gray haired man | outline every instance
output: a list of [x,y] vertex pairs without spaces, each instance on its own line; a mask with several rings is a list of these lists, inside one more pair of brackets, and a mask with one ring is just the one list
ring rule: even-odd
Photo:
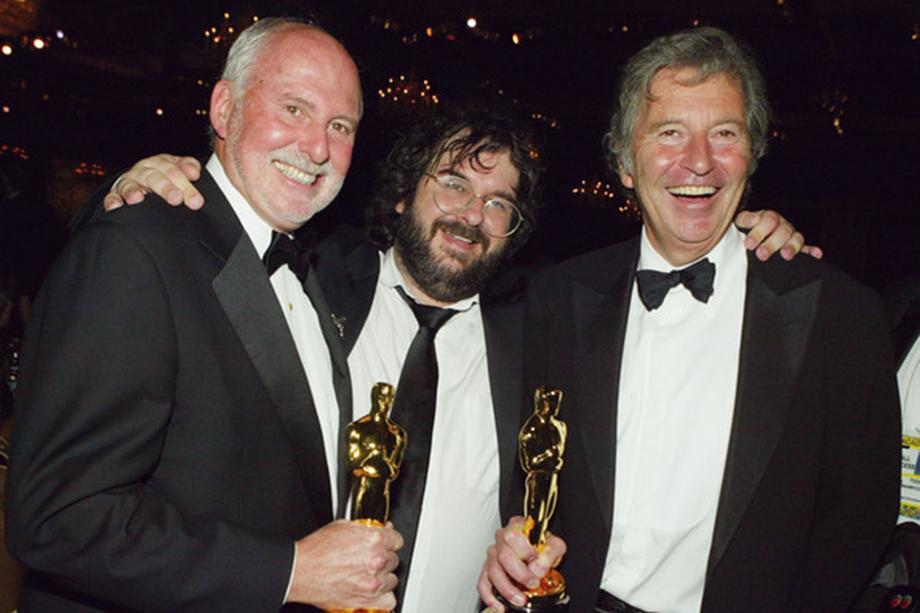
[[521,585],[531,585],[555,563],[568,579],[573,611],[763,611],[845,611],[869,577],[897,516],[898,402],[890,347],[880,303],[871,291],[829,266],[810,258],[762,262],[745,254],[743,237],[731,224],[757,162],[766,149],[769,110],[763,78],[749,54],[729,34],[714,28],[699,28],[655,39],[628,62],[622,78],[618,104],[606,142],[622,184],[635,192],[644,214],[641,237],[567,262],[532,283],[529,314],[528,384],[549,383],[566,391],[561,417],[569,423],[570,440],[560,482],[558,535],[539,556],[520,534],[518,517],[498,533],[479,583],[483,601],[500,610],[493,588],[512,602],[521,602]]

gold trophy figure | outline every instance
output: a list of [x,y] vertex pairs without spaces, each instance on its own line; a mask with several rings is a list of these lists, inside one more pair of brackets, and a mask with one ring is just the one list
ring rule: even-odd
[[352,493],[351,520],[369,525],[383,526],[389,517],[390,485],[398,475],[406,446],[407,436],[405,429],[391,421],[389,417],[395,397],[395,387],[385,383],[377,383],[371,391],[371,410],[369,414],[349,424],[346,430],[349,464],[353,478]]
[[[406,446],[407,436],[405,429],[389,419],[395,396],[395,387],[385,383],[376,383],[372,389],[370,413],[349,424],[346,429],[347,453],[349,467],[352,475],[350,520],[365,525],[383,527],[388,520],[390,504],[390,485],[398,475]],[[360,608],[356,609],[333,609],[326,613],[389,613],[381,610]]]
[[[564,462],[563,457],[567,435],[567,425],[557,417],[563,395],[561,390],[540,386],[534,392],[534,413],[526,420],[519,433],[519,459],[526,474],[524,506],[525,523],[522,530],[539,554],[546,547],[546,533],[558,499],[558,476]],[[498,597],[510,611],[531,612],[565,611],[570,600],[565,591],[565,580],[557,570],[551,569],[541,580],[537,588],[525,590],[529,602],[522,607],[517,607]]]

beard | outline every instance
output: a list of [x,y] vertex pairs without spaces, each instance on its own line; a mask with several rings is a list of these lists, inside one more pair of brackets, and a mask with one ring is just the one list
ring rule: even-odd
[[[494,278],[505,259],[504,249],[491,253],[487,252],[491,240],[481,230],[461,223],[439,219],[434,222],[427,234],[410,210],[402,214],[396,232],[394,244],[406,268],[419,287],[430,297],[440,302],[451,303],[470,297],[479,292]],[[444,257],[466,261],[459,271],[437,261],[431,247],[432,240],[439,229],[477,242],[482,245],[483,255],[477,256],[472,254],[466,258],[458,258],[448,255]]]

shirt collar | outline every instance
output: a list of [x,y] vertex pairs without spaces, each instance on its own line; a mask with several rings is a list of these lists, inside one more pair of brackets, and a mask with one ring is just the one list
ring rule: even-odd
[[[381,269],[379,281],[383,286],[393,290],[400,285],[413,299],[417,299],[410,286],[406,282],[401,272],[396,264],[394,247],[390,247],[385,253],[381,255]],[[479,293],[444,307],[460,311],[465,311],[471,308],[479,302]]]
[[226,198],[260,257],[265,253],[271,243],[272,229],[255,211],[245,198],[232,183],[226,173],[219,158],[216,154],[212,154],[205,167],[211,175]]

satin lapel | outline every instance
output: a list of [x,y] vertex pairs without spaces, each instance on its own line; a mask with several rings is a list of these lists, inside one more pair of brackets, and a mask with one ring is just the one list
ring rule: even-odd
[[[228,224],[201,225],[201,239],[213,252],[225,254],[226,264],[213,281],[212,286],[225,312],[262,380],[288,438],[315,516],[320,525],[332,520],[331,495],[327,477],[328,472],[321,431],[307,380],[292,337],[265,271],[251,242],[236,222],[237,240],[227,253]],[[202,216],[213,215],[220,205],[226,207],[227,213],[235,220],[225,199],[220,195],[221,204],[203,191],[208,204],[201,211]]]
[[523,370],[522,362],[524,319],[523,300],[499,304],[483,303],[482,312],[491,393],[498,444],[500,473],[499,502],[503,519],[516,510],[519,514],[520,501],[510,500],[517,459],[518,430],[521,424],[521,413],[524,396],[522,388]]
[[347,401],[342,398],[346,391],[340,391],[341,378],[337,379],[336,393],[339,397],[340,415],[339,423],[340,429],[338,468],[337,473],[339,515],[344,514],[350,487],[347,472],[347,446],[344,440],[344,433],[348,424],[353,420],[353,399],[347,357],[355,344],[366,319],[373,300],[379,266],[379,256],[377,251],[363,240],[353,246],[347,254],[342,254],[337,235],[332,235],[316,252],[313,259],[313,271],[306,281],[310,286],[307,291],[312,297],[315,293],[321,297],[320,304],[313,303],[327,325],[335,325],[336,341],[330,349],[337,370],[341,369],[345,374],[344,380],[347,388]]
[[[577,406],[567,406],[564,399],[561,413],[564,420],[566,409],[578,411],[578,415],[573,417],[571,429],[575,430],[583,446],[600,510],[608,527],[608,535],[612,525],[616,447],[618,392],[623,343],[638,251],[621,250],[624,257],[613,259],[614,272],[612,284],[603,291],[574,280],[573,285],[573,302],[575,329],[575,346],[582,349],[575,357],[574,371],[578,380]],[[566,382],[560,382],[564,391]]]
[[315,271],[311,270],[304,281],[304,289],[310,299],[317,314],[325,341],[329,350],[333,371],[333,381],[339,415],[338,424],[338,454],[336,470],[337,480],[338,515],[343,518],[349,486],[347,475],[347,446],[345,442],[345,434],[348,424],[352,421],[353,409],[352,388],[344,343],[335,324],[335,317],[329,309]]
[[784,293],[779,293],[785,279],[791,273],[791,267],[783,263],[762,264],[749,256],[749,265],[735,407],[707,574],[717,565],[751,501],[783,430],[793,391],[810,337],[820,291],[820,281],[814,281]]
[[351,352],[364,325],[374,298],[380,263],[379,252],[365,241],[352,245],[343,252],[339,250],[339,245],[334,236],[318,253],[315,263],[320,283],[334,322],[338,325],[346,356]]

